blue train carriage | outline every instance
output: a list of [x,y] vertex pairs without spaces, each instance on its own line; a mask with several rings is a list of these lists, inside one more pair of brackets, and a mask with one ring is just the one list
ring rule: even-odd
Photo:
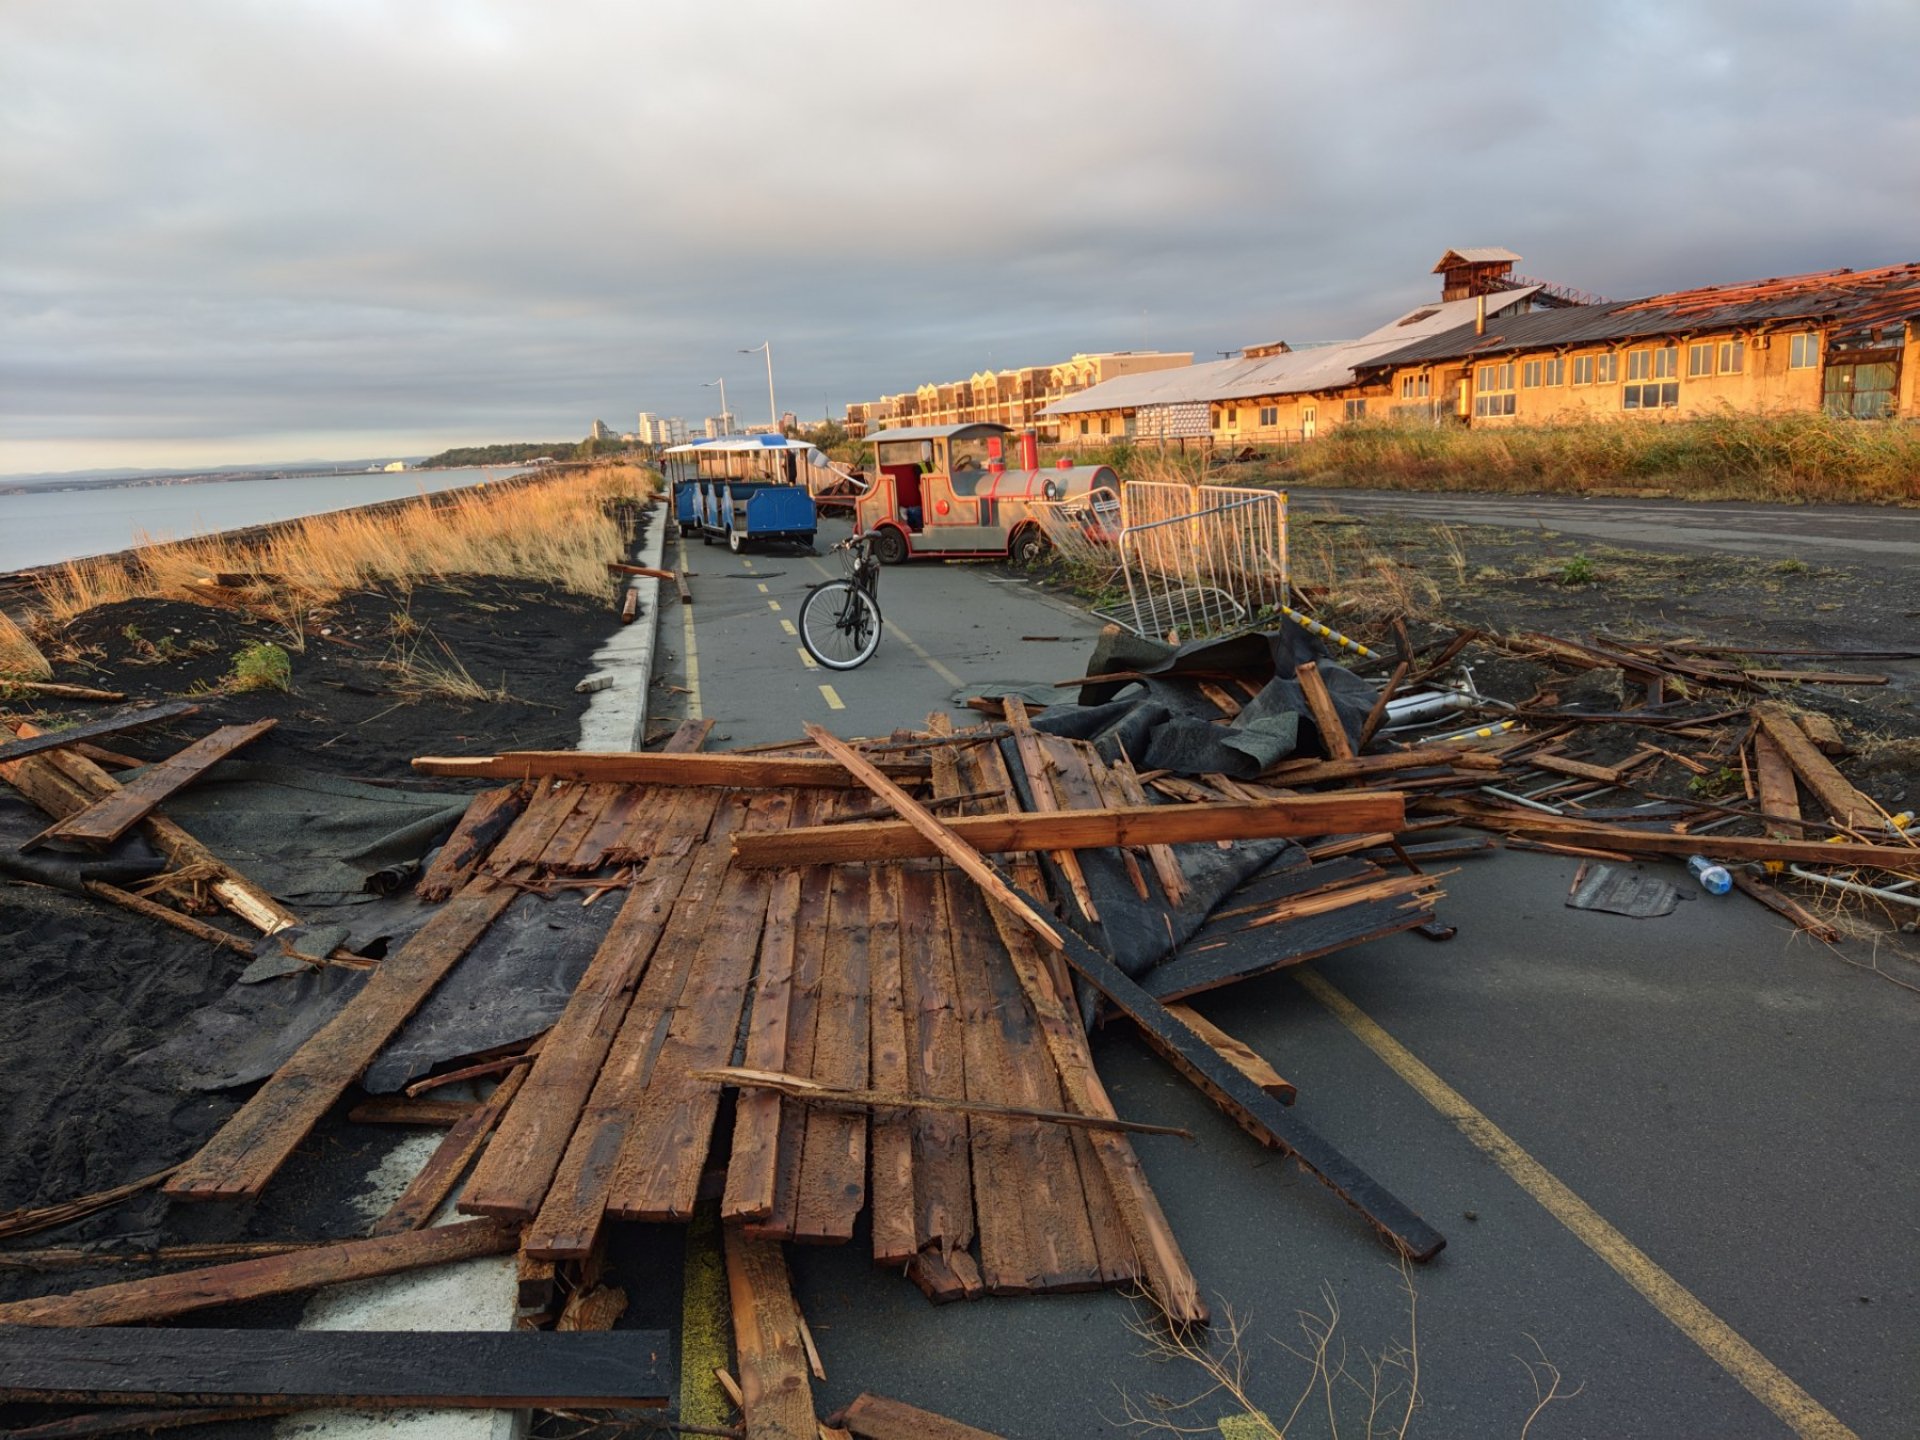
[[782,542],[813,546],[817,528],[817,510],[808,484],[810,472],[826,467],[825,457],[808,442],[776,435],[707,438],[667,449],[663,455],[666,477],[673,490],[676,520],[684,534],[698,534],[706,545],[723,541],[736,553],[751,544]]

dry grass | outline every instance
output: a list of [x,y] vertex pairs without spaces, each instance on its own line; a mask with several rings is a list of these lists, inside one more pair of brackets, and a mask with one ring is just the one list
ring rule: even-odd
[[[490,690],[476,679],[445,643],[437,638],[422,634],[410,646],[397,650],[381,665],[396,678],[395,694],[409,703],[432,699],[466,702],[500,701],[509,698],[504,687]],[[428,638],[439,654],[425,653]]]
[[[621,558],[622,531],[603,509],[606,501],[642,499],[657,487],[657,476],[633,466],[611,466],[544,482],[476,489],[440,503],[424,500],[387,512],[350,512],[310,517],[259,542],[239,542],[218,536],[148,543],[127,555],[65,566],[44,586],[43,605],[60,622],[103,604],[147,596],[238,602],[283,621],[297,645],[302,615],[314,603],[369,584],[390,584],[404,589],[415,583],[471,575],[538,580],[579,594],[602,595],[607,587],[605,561]],[[233,594],[200,583],[217,573],[257,574],[271,579]]]
[[0,611],[0,677],[19,679],[48,680],[52,675],[52,668],[46,656],[23,629],[9,616]]
[[1702,499],[1909,504],[1920,502],[1920,427],[1902,420],[1853,421],[1816,414],[1755,415],[1731,411],[1690,420],[1585,420],[1557,425],[1468,429],[1374,422],[1345,425],[1313,443],[1291,447],[1258,469],[1267,483],[1327,483],[1370,488],[1657,495]]

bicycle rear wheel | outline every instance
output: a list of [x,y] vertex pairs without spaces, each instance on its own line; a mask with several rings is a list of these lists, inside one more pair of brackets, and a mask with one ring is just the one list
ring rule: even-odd
[[877,603],[848,580],[827,582],[811,591],[802,605],[799,623],[800,637],[805,650],[820,664],[834,670],[851,670],[869,659],[879,644],[882,622]]

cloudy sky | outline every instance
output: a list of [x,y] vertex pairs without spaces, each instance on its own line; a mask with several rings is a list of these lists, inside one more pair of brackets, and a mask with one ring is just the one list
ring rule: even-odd
[[962,3],[599,0],[0,0],[0,472],[431,452],[448,444],[580,437],[596,416],[630,429],[639,410],[699,417],[717,409],[715,377],[745,421],[765,418],[764,363],[738,350],[772,340],[780,404],[806,418],[925,381],[1115,347],[1222,350],[1256,341],[1342,339],[1439,293],[1429,267],[1447,246],[1506,245],[1525,256],[1522,271],[1618,298],[1698,283],[1920,259],[1920,6],[1908,0],[1303,5],[1280,0],[973,0]]

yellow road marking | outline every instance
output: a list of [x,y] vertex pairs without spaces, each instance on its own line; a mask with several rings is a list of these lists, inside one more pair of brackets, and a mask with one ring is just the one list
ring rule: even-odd
[[779,623],[785,633],[790,636],[797,635],[797,631],[792,621],[782,618]]
[[724,1368],[729,1362],[730,1313],[717,1202],[702,1201],[685,1232],[683,1271],[683,1310],[679,1360],[681,1376],[679,1419],[684,1424],[717,1427],[726,1424],[731,1415],[731,1403],[714,1376],[715,1368]]
[[764,594],[768,593],[768,585],[764,582],[757,582],[757,588],[758,592]]
[[810,669],[815,669],[819,668],[813,657],[802,646],[795,648],[804,667]]
[[771,611],[776,613],[780,612],[782,608],[779,602],[771,599],[767,602]]
[[[699,676],[699,670],[693,608],[684,604],[681,608],[683,624],[683,646],[685,677],[687,692],[687,718],[697,720],[703,718]],[[685,538],[682,533],[677,536],[678,569],[684,572],[686,567]]]
[[842,710],[846,707],[831,684],[820,684],[819,689],[831,710]]
[[1512,1179],[1717,1364],[1801,1436],[1829,1440],[1858,1440],[1854,1433],[1684,1287],[1328,981],[1310,968],[1295,969],[1295,979],[1373,1052],[1495,1162]]

